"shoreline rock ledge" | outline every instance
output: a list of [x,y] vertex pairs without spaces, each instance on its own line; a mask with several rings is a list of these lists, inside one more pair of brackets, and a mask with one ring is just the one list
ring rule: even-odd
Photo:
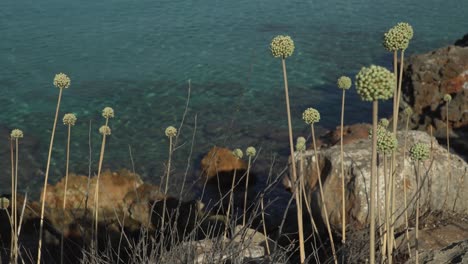
[[[408,131],[407,146],[405,151],[403,145],[405,132],[401,131],[397,133],[399,145],[398,149],[395,181],[396,195],[396,228],[404,226],[404,188],[406,188],[408,200],[409,216],[415,214],[415,200],[416,190],[415,165],[408,155],[409,148],[418,141],[432,146],[431,158],[420,165],[422,182],[421,199],[421,214],[428,211],[443,211],[468,215],[468,178],[468,164],[456,154],[450,154],[451,166],[449,171],[447,163],[447,151],[445,147],[438,144],[436,139],[421,131]],[[371,139],[360,139],[344,146],[344,164],[346,196],[346,217],[350,230],[358,230],[366,227],[368,223],[371,158]],[[326,205],[328,210],[328,217],[334,230],[341,230],[341,208],[342,198],[341,189],[342,183],[341,174],[340,145],[318,150],[319,161]],[[318,188],[315,160],[315,154],[313,150],[307,150],[304,154],[304,176],[307,182],[307,186],[312,195],[311,203],[323,220],[325,218]],[[380,196],[377,204],[384,211],[385,199],[382,156],[380,156],[378,172],[380,177],[378,189]],[[407,152],[403,160],[403,151]],[[447,193],[447,184],[449,184]]]

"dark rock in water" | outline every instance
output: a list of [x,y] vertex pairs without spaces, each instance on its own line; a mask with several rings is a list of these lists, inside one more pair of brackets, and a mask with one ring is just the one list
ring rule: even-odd
[[454,44],[455,46],[468,47],[468,34],[467,34],[462,38],[457,40]]

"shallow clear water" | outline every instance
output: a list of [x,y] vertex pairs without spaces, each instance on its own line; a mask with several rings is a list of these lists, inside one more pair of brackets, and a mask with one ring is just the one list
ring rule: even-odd
[[[191,79],[191,100],[179,144],[183,144],[176,152],[176,174],[184,172],[197,116],[194,151],[190,164],[196,166],[201,155],[214,144],[245,149],[249,144],[262,148],[265,159],[278,151],[283,158],[287,152],[286,119],[280,60],[272,58],[268,49],[269,41],[278,34],[290,34],[296,43],[295,53],[287,61],[294,128],[297,134],[307,135],[307,128],[300,119],[303,109],[312,106],[322,113],[321,127],[331,128],[339,124],[341,92],[335,87],[336,78],[342,75],[354,76],[361,67],[371,64],[390,66],[391,54],[384,50],[381,43],[383,33],[399,21],[406,21],[414,26],[415,36],[406,54],[422,53],[452,43],[467,32],[468,1],[412,0],[391,1],[341,0],[318,1],[242,0],[233,1],[103,0],[64,1],[60,0],[1,0],[0,5],[0,125],[23,129],[26,137],[35,137],[40,143],[38,160],[44,167],[58,92],[51,84],[55,73],[64,72],[71,76],[72,86],[64,91],[60,117],[67,112],[77,113],[79,122],[73,129],[71,171],[88,173],[88,127],[92,119],[93,169],[97,162],[100,140],[97,129],[104,122],[100,115],[102,107],[111,106],[116,110],[116,117],[110,123],[112,134],[107,146],[104,164],[114,168],[131,166],[129,151],[130,144],[136,171],[149,180],[157,182],[167,159],[167,140],[164,135],[165,126],[180,124],[186,103],[188,80]],[[369,121],[371,104],[362,103],[352,90],[347,97],[346,123]],[[52,180],[56,180],[64,169],[65,126],[59,123],[55,145]],[[43,179],[34,179],[29,183],[33,189]],[[386,106],[381,114],[389,113]]]

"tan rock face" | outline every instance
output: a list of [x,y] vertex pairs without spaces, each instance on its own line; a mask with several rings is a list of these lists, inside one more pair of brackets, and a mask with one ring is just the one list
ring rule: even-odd
[[215,177],[220,173],[231,172],[235,170],[246,170],[247,166],[246,162],[233,156],[232,151],[226,148],[214,147],[204,156],[201,162],[201,166],[204,178],[205,177],[208,179]]
[[124,198],[124,204],[131,219],[132,219],[140,223],[146,227],[150,227],[150,210],[152,203],[165,199],[164,193],[160,190],[159,186],[148,184],[145,183],[138,187],[138,188],[127,193]]
[[[403,152],[404,132],[398,132],[399,149],[398,147],[395,184],[396,192],[396,215],[402,217],[397,217],[396,223],[397,227],[404,225],[403,208],[404,210],[403,189],[405,187],[408,194],[408,205],[410,216],[415,212],[416,182],[415,171],[417,166],[408,156],[408,150],[416,142],[421,142],[433,145],[432,158],[422,163],[420,167],[422,185],[421,196],[422,213],[429,210],[454,211],[461,214],[468,214],[468,178],[468,164],[457,155],[451,154],[451,167],[448,169],[446,148],[439,145],[435,139],[430,137],[427,133],[418,131],[409,131],[405,159],[403,159]],[[369,138],[345,145],[344,163],[345,179],[347,220],[351,229],[359,229],[365,227],[368,223],[371,158],[371,143]],[[319,150],[321,174],[329,217],[332,226],[338,231],[341,227],[341,203],[342,199],[341,188],[341,173],[340,146]],[[384,197],[385,189],[383,174],[383,157],[380,157],[378,172],[380,179],[377,189],[380,195],[378,203],[380,210],[384,209],[385,201]],[[312,205],[322,209],[322,218],[325,219],[322,205],[317,186],[308,185],[312,192]],[[315,166],[305,166],[304,173],[306,180],[314,184],[316,177]],[[305,159],[308,164],[313,164],[315,160],[314,150],[305,152]],[[445,191],[449,182],[448,192]],[[445,203],[446,194],[448,195]]]
[[[343,131],[343,145],[349,144],[361,139],[367,139],[369,135],[369,129],[371,128],[371,124],[362,123],[358,124],[355,124],[347,126],[344,126]],[[340,143],[340,138],[341,130],[338,126],[335,130],[331,131],[324,135],[323,139],[327,144],[329,146],[333,146]]]
[[[121,211],[124,207],[124,198],[128,193],[136,190],[143,183],[139,176],[127,170],[121,170],[117,172],[113,172],[106,170],[100,175],[99,184],[99,206],[101,210],[112,214],[114,210]],[[88,190],[88,176],[71,174],[68,178],[66,209],[85,209],[85,204],[86,194],[88,194],[88,209],[94,209],[94,196],[96,188],[97,177],[91,177]],[[46,205],[51,209],[63,207],[65,184],[65,178],[62,178],[56,185],[48,185],[47,192],[45,199]]]

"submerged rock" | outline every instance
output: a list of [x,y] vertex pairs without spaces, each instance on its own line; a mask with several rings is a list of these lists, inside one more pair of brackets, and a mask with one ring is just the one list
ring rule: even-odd
[[244,160],[236,158],[232,153],[232,151],[226,148],[217,147],[215,146],[204,156],[201,162],[202,176],[205,180],[209,182],[214,181],[218,181],[223,186],[231,186],[232,178],[235,170],[236,172],[236,176],[238,179],[246,172],[247,168],[247,164]]

